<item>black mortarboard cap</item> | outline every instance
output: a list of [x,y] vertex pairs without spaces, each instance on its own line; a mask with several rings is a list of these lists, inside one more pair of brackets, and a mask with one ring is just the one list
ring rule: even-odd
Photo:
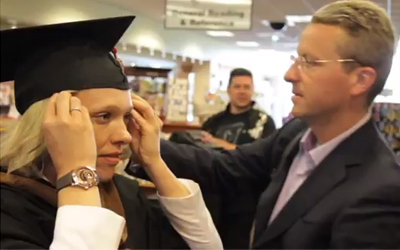
[[22,114],[35,102],[48,98],[55,93],[67,90],[80,90],[96,88],[112,88],[124,90],[129,89],[128,82],[120,64],[116,60],[115,56],[111,52],[122,36],[134,20],[134,16],[121,17],[84,21],[6,30],[1,31],[1,69],[0,82],[15,81],[15,96],[17,110]]

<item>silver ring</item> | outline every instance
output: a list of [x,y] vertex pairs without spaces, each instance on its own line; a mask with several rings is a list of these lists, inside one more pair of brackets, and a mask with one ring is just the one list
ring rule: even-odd
[[70,112],[77,111],[81,112],[81,109],[79,108],[72,108],[71,107]]

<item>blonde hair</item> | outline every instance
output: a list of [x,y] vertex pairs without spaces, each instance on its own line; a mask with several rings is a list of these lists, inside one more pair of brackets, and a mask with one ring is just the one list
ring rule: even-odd
[[1,136],[0,147],[0,164],[7,167],[7,172],[9,173],[17,171],[27,175],[40,175],[38,169],[41,167],[36,165],[43,160],[41,158],[46,150],[43,137],[42,128],[42,123],[48,99],[39,101],[30,106],[28,110],[21,116],[19,120],[7,127],[5,133]]
[[[318,10],[314,15],[312,19],[312,23],[331,25],[337,26],[343,29],[349,36],[338,48],[338,52],[340,56],[345,59],[353,59],[362,66],[368,66],[374,68],[377,73],[377,78],[369,93],[368,98],[369,105],[373,101],[376,96],[382,91],[392,66],[392,62],[396,47],[396,40],[395,28],[385,10],[373,2],[366,0],[353,0],[345,1],[341,0],[327,5]],[[352,70],[349,66],[348,70]]]

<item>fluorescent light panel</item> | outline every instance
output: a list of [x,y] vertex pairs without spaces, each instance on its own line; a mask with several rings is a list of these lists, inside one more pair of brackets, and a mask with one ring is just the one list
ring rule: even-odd
[[235,43],[239,46],[244,47],[259,47],[259,43],[258,43],[254,41],[238,41]]
[[207,35],[215,37],[232,37],[235,35],[231,32],[227,31],[206,31]]

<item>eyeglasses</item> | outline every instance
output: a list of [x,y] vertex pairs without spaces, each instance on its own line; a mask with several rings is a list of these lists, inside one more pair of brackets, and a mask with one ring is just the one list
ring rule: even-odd
[[292,55],[291,58],[290,58],[294,65],[295,64],[297,63],[297,67],[301,70],[307,70],[312,68],[320,64],[330,63],[334,63],[334,62],[338,63],[357,62],[353,59],[332,59],[334,60],[324,59],[311,60],[304,58],[306,57],[297,57]]

